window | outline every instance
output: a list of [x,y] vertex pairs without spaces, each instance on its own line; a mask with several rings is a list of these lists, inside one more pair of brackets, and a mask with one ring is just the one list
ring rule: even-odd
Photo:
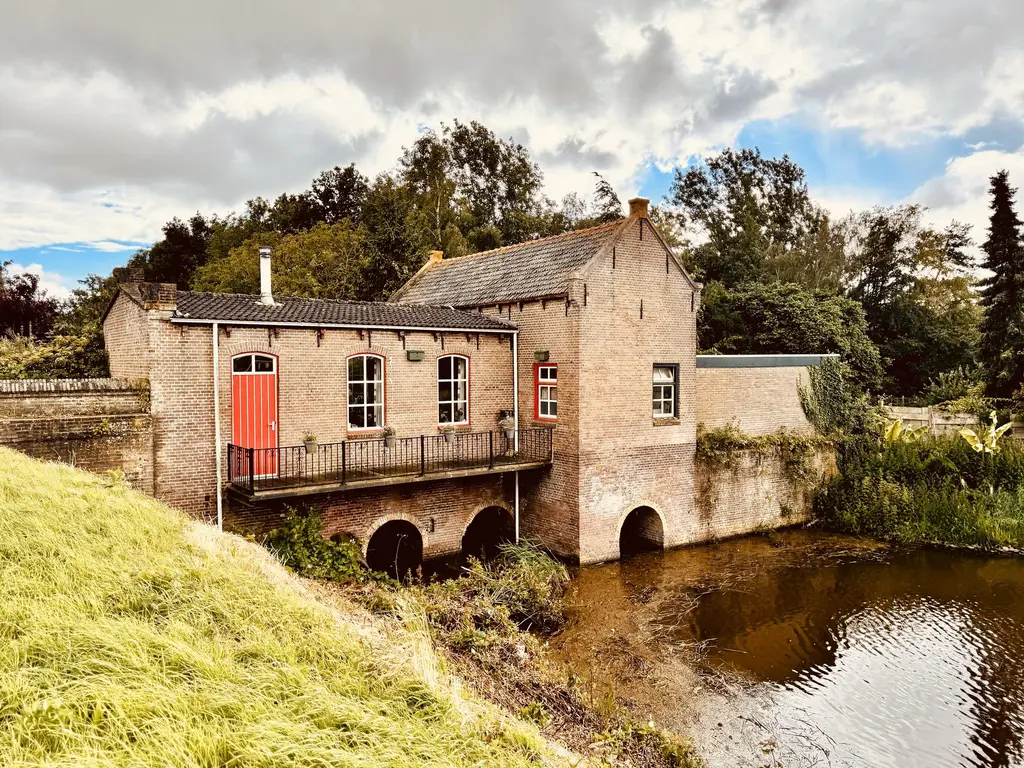
[[349,429],[379,429],[384,423],[384,358],[372,355],[360,355],[348,358],[347,380],[348,384],[348,415]]
[[438,424],[469,424],[468,371],[469,367],[467,358],[453,355],[438,358]]
[[653,418],[673,418],[676,414],[676,381],[678,369],[678,365],[655,365],[653,369]]
[[243,354],[232,359],[232,367],[233,373],[275,373],[275,359],[271,356],[256,354]]
[[557,365],[551,364],[540,364],[535,366],[536,400],[536,406],[535,415],[538,420],[557,420]]

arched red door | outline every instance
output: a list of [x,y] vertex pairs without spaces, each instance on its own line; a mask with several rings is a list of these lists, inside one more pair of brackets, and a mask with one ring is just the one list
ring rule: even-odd
[[275,476],[278,470],[278,405],[277,360],[273,356],[255,353],[246,353],[232,358],[232,442],[241,447],[257,449],[253,457],[253,474],[258,477]]

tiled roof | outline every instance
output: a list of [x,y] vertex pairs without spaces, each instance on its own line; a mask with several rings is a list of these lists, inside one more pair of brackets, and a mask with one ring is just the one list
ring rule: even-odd
[[589,262],[601,248],[614,240],[626,220],[619,220],[607,224],[439,262],[422,271],[392,297],[392,301],[410,304],[440,304],[464,307],[479,306],[565,294],[570,277]]
[[257,295],[233,294],[179,291],[177,295],[177,308],[174,313],[174,319],[276,324],[341,325],[358,327],[417,328],[436,330],[506,331],[516,329],[515,325],[491,316],[457,310],[446,306],[405,305],[380,302],[361,302],[285,297],[275,297],[278,306],[267,306],[260,303]]

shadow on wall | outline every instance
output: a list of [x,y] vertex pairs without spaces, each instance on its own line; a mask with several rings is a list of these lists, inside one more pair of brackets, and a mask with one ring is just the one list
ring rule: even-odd
[[386,523],[375,531],[368,542],[366,557],[367,566],[373,570],[385,573],[392,578],[402,580],[409,574],[414,574],[423,563],[423,547],[422,538],[416,526],[406,520],[394,520]]
[[630,555],[645,552],[662,550],[664,546],[664,534],[662,521],[660,515],[650,507],[643,506],[632,510],[623,522],[620,532],[620,557],[626,557]]
[[464,557],[473,557],[486,561],[496,557],[502,544],[511,543],[514,539],[514,521],[512,515],[506,510],[500,507],[488,507],[478,513],[467,528],[462,540],[462,553]]

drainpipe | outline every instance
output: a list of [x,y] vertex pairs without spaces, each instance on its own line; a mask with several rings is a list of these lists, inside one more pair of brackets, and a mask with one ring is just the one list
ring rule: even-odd
[[[514,441],[514,450],[518,455],[519,441],[519,423],[518,342],[518,332],[512,334],[513,382],[513,394],[514,398],[513,405],[513,416],[515,424]],[[514,474],[514,509],[515,543],[519,543],[520,513],[519,474],[518,469]]]
[[216,474],[216,492],[217,526],[219,531],[223,531],[222,474],[222,454],[221,439],[219,383],[219,323],[213,322],[212,328],[213,391],[214,407]]

